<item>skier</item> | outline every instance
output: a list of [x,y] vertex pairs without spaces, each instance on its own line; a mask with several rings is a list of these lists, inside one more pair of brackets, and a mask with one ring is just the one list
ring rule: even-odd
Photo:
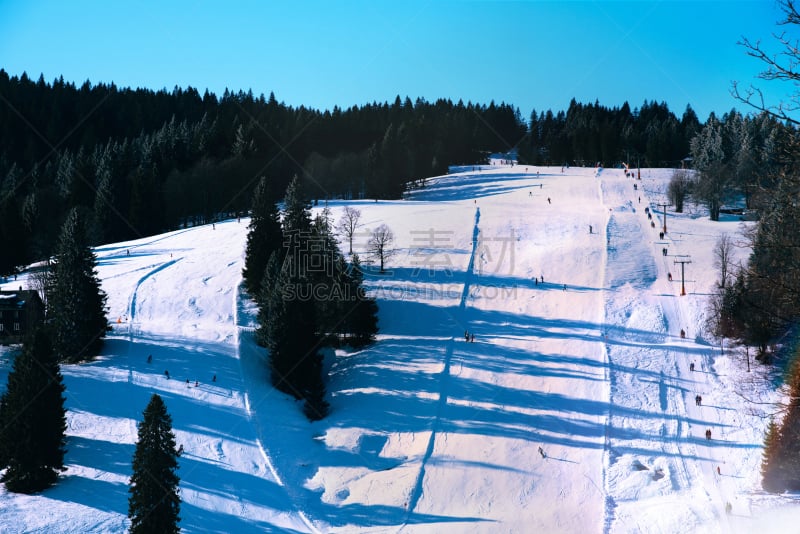
[[147,359],[147,363],[149,364],[152,363],[152,354],[149,354]]
[[199,381],[196,380],[195,383],[195,387],[199,387]]
[[707,429],[706,432],[706,438],[707,440],[711,440],[711,435],[712,433],[710,429]]
[[470,342],[474,342],[475,337],[473,332],[473,334],[470,334]]
[[693,372],[695,370],[695,366],[694,362],[691,362],[689,367],[691,372]]
[[184,450],[183,444],[181,444],[178,449],[177,452],[177,456],[181,456],[183,454]]
[[668,281],[672,281],[672,277],[671,273],[668,273]]
[[684,329],[681,329],[680,332],[680,336],[683,340],[686,336],[686,333]]
[[566,291],[567,287],[565,283],[563,286],[563,291]]
[[721,471],[720,466],[717,466],[717,474],[721,476]]
[[551,204],[551,198],[549,197],[547,198],[548,204]]
[[542,458],[546,458],[545,452],[543,450],[541,446],[539,446],[538,449],[538,451]]
[[698,395],[697,398],[697,403],[700,407],[702,404],[702,396]]
[[212,378],[212,382],[216,382],[216,374],[214,374]]
[[592,234],[593,229],[591,223],[589,226],[589,233]]
[[170,377],[169,371],[167,370],[165,370],[164,373],[167,379],[171,378]]

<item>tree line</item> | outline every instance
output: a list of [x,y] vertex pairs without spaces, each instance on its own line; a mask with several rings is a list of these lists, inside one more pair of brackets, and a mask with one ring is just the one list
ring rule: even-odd
[[306,197],[316,200],[335,198],[398,198],[409,188],[424,184],[424,177],[445,174],[449,165],[482,162],[489,153],[517,148],[520,162],[534,164],[612,165],[623,162],[645,166],[676,166],[689,154],[691,138],[703,127],[689,105],[679,120],[664,103],[647,102],[634,110],[626,103],[617,109],[571,101],[566,111],[531,112],[527,123],[515,106],[504,104],[401,99],[323,111],[279,103],[274,94],[254,96],[252,91],[226,91],[220,96],[189,87],[160,90],[119,88],[112,83],[74,85],[59,78],[51,82],[9,75],[0,69],[0,206],[0,248],[8,252],[0,258],[0,274],[52,254],[59,228],[72,207],[84,211],[93,244],[116,242],[248,212],[258,177],[267,174],[282,191],[296,174]]
[[268,173],[282,191],[296,174],[308,198],[397,198],[417,178],[445,173],[449,164],[476,162],[489,151],[509,149],[527,132],[518,110],[508,104],[472,104],[441,99],[434,102],[396,97],[395,101],[321,111],[279,103],[273,94],[255,97],[250,91],[199,94],[194,88],[153,91],[146,89],[120,89],[113,84],[75,85],[60,78],[49,84],[41,77],[35,82],[25,75],[11,77],[0,69],[0,195],[0,273],[10,273],[15,267],[52,255],[59,228],[71,208],[84,211],[93,245],[124,240],[247,212],[258,177]]
[[594,166],[598,162],[607,166],[617,165],[624,161],[631,166],[654,167],[680,167],[682,161],[689,155],[690,141],[703,125],[689,104],[680,119],[663,103],[645,101],[641,107],[632,109],[626,101],[622,106],[609,108],[597,102],[593,104],[581,104],[572,99],[567,110],[554,113],[550,110],[538,113],[534,109],[530,115],[527,134],[518,147],[520,162],[529,164]]

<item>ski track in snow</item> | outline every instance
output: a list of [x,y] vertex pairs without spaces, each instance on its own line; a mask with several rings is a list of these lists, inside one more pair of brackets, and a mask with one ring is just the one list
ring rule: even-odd
[[[423,486],[427,464],[433,454],[437,432],[448,400],[448,383],[450,379],[450,370],[454,347],[456,342],[455,338],[451,338],[448,343],[444,357],[444,362],[439,381],[439,397],[427,447],[422,458],[418,474],[409,498],[407,524],[416,509],[417,504],[423,493]],[[458,308],[459,312],[457,318],[461,324],[466,324],[464,313],[473,275],[475,257],[478,245],[480,213],[480,209],[477,207],[472,235],[472,249],[467,267],[465,272],[464,283]]]
[[133,323],[136,317],[136,311],[137,296],[139,289],[144,282],[151,277],[161,271],[177,263],[182,258],[178,258],[160,264],[151,269],[138,280],[130,298],[129,311],[130,322]]

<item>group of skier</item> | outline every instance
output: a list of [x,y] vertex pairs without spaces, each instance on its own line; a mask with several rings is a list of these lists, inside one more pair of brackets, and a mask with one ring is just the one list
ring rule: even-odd
[[[152,354],[149,354],[146,360],[148,364],[151,364],[153,360]],[[164,375],[167,379],[171,378],[169,371],[165,369]],[[212,378],[212,382],[216,382],[217,376],[215,373]],[[199,381],[195,380],[194,387],[199,387]],[[186,382],[188,388],[190,385],[190,381],[187,377]],[[473,340],[474,342],[474,335]]]

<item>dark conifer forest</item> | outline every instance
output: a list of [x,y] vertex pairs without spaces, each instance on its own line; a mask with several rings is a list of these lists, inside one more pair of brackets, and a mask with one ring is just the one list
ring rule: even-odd
[[189,87],[164,90],[120,88],[112,83],[84,84],[11,76],[0,69],[0,236],[0,273],[10,274],[16,267],[51,256],[62,224],[72,207],[84,212],[93,244],[115,242],[245,213],[252,206],[252,194],[261,177],[269,177],[275,191],[282,191],[296,174],[307,198],[399,198],[406,189],[424,184],[424,177],[446,173],[448,165],[478,163],[492,152],[518,149],[521,164],[616,164],[622,161],[654,166],[675,165],[689,153],[689,141],[701,125],[690,107],[678,118],[663,104],[645,102],[640,108],[606,108],[598,103],[585,105],[572,101],[567,111],[531,113],[529,125],[513,105],[402,99],[323,111],[286,105],[270,95],[226,91],[220,96]]

